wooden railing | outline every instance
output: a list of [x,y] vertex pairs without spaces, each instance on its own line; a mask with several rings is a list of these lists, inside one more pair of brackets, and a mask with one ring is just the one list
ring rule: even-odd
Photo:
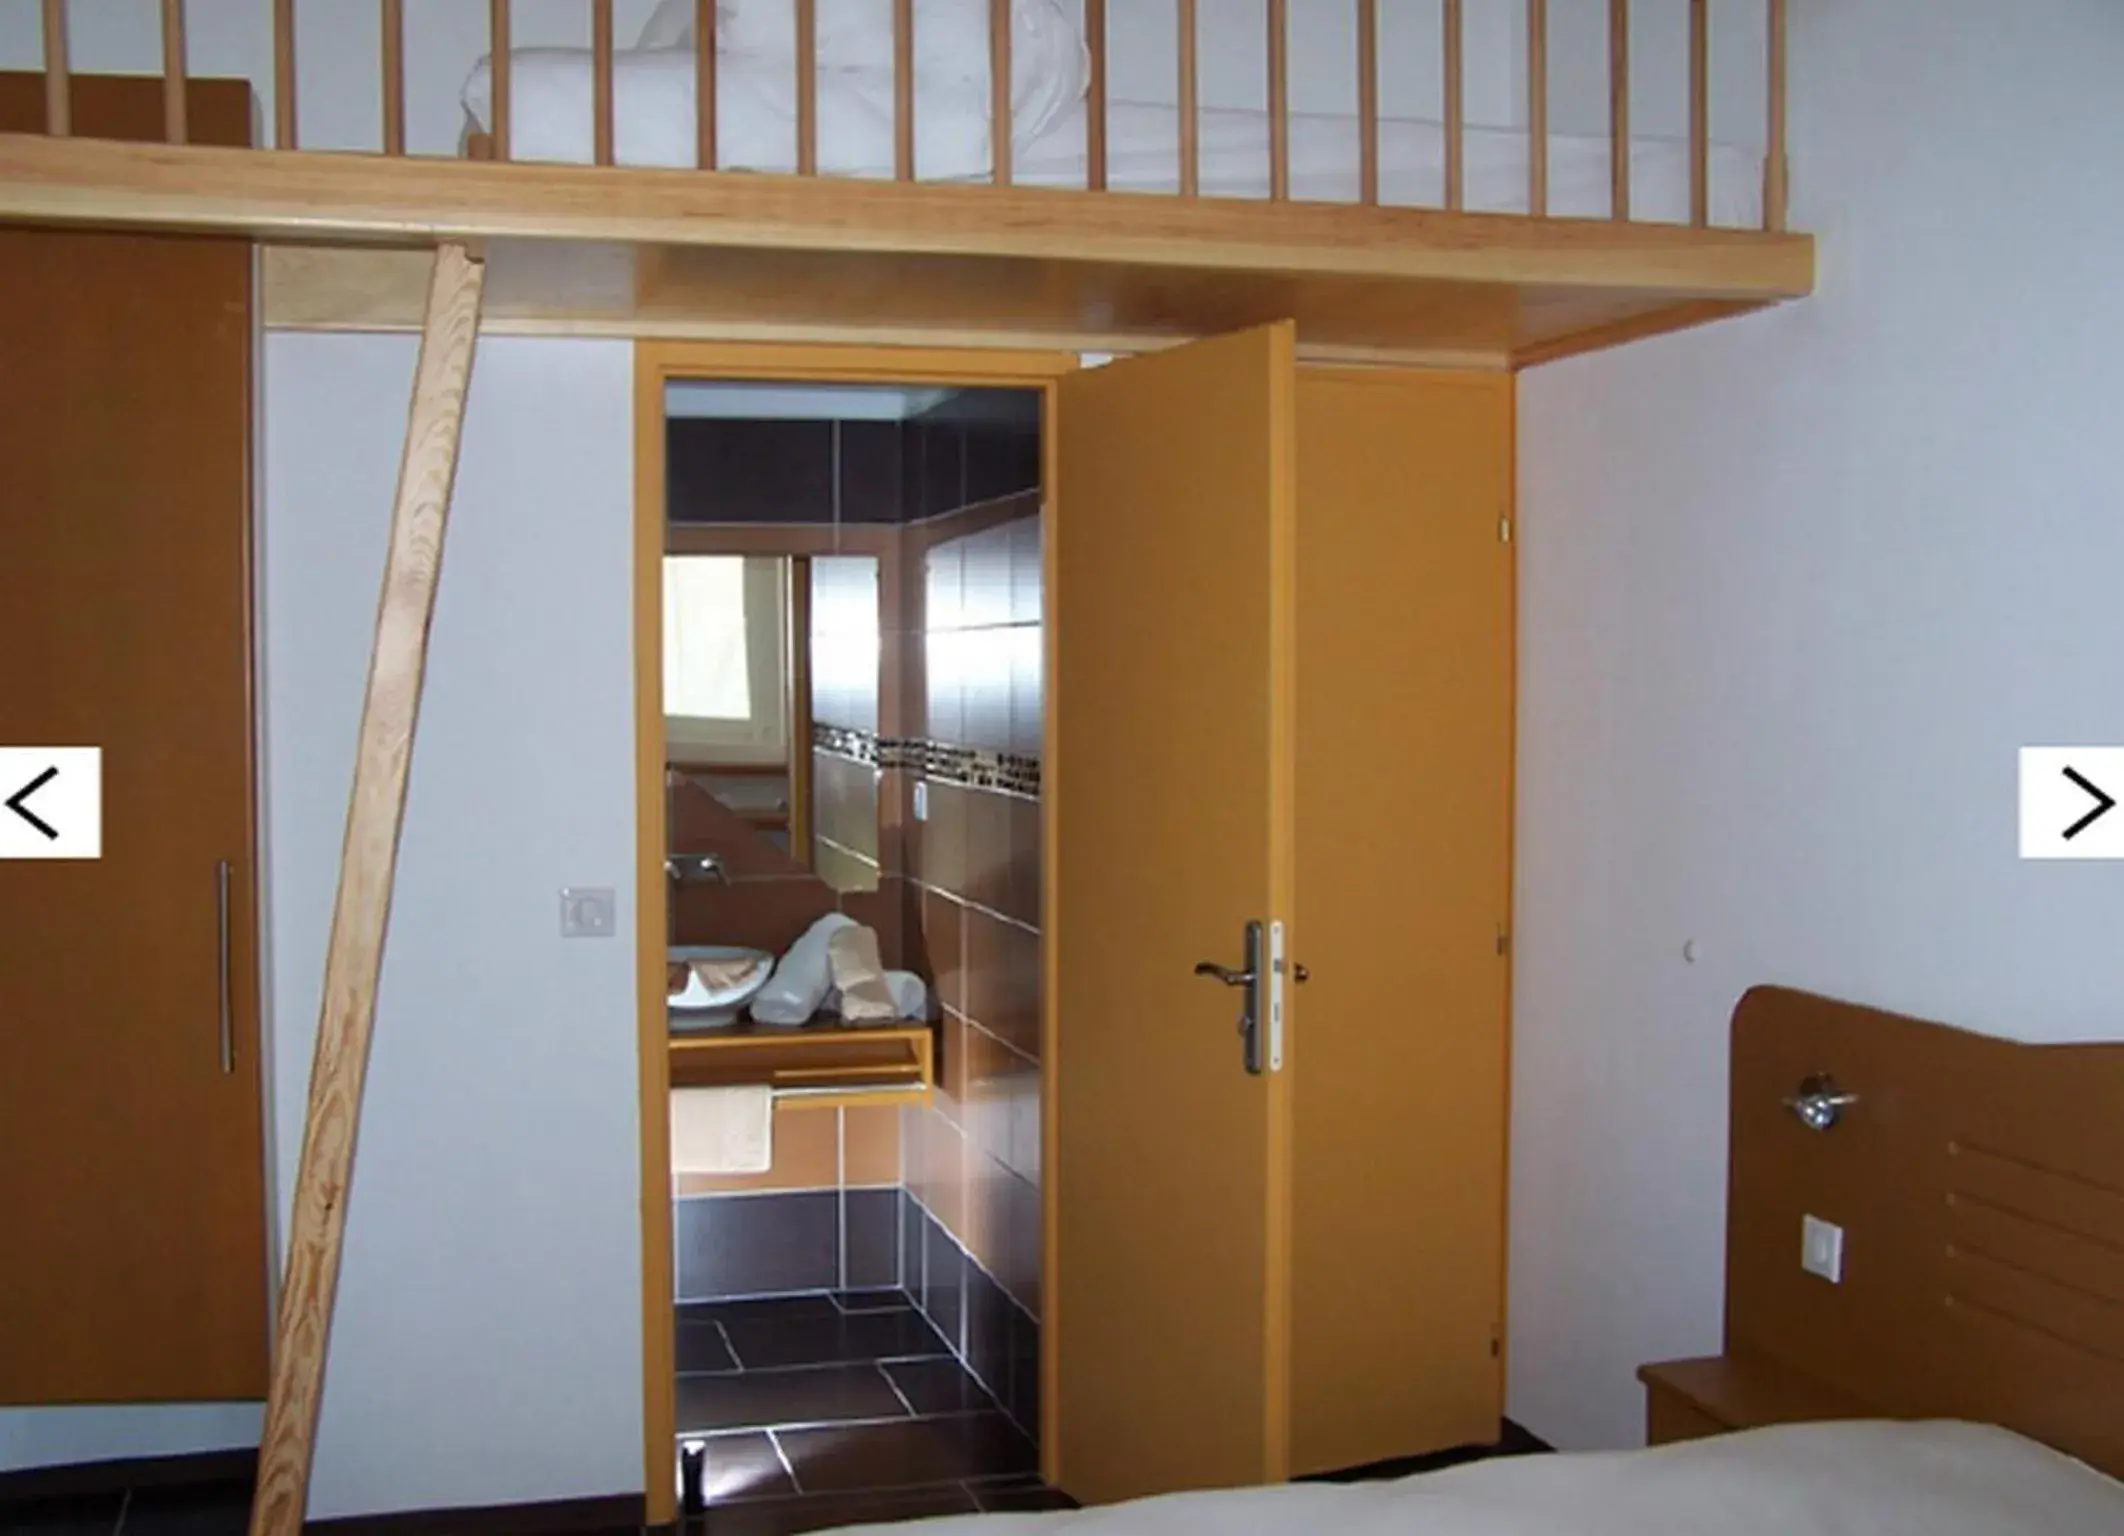
[[[1551,213],[1551,41],[1549,0],[1524,0],[1528,214],[1544,218]],[[1762,229],[1781,232],[1787,219],[1787,0],[1763,0],[1766,26]],[[1712,221],[1710,0],[1688,0],[1688,222],[1706,228]],[[1610,218],[1628,222],[1634,213],[1631,156],[1632,36],[1630,0],[1607,0]],[[1466,0],[1442,0],[1443,207],[1454,212],[1467,207]],[[1355,9],[1359,202],[1381,202],[1380,0],[1350,0]],[[1201,95],[1198,0],[1173,0],[1177,18],[1178,191],[1181,197],[1201,196]],[[1289,0],[1267,0],[1268,196],[1276,202],[1291,198]],[[1109,185],[1109,0],[1081,0],[1089,57],[1085,120],[1085,188],[1101,192]],[[916,179],[916,0],[890,0],[894,67],[893,176],[902,182]],[[990,98],[991,178],[998,185],[1013,181],[1012,2],[990,0],[989,39]],[[818,0],[793,0],[796,56],[795,133],[797,175],[819,175]],[[407,156],[405,0],[377,0],[381,17],[381,144],[385,157]],[[588,0],[591,24],[594,164],[615,165],[616,65],[613,0]],[[511,159],[513,109],[511,0],[490,0],[491,110],[485,158]],[[698,168],[718,170],[716,12],[714,0],[694,0]],[[54,137],[72,134],[68,0],[41,0],[47,129]],[[187,0],[160,0],[165,137],[172,144],[187,143]],[[293,0],[272,0],[275,148],[298,149],[296,8]],[[1599,0],[1558,0],[1559,5],[1598,5]]]

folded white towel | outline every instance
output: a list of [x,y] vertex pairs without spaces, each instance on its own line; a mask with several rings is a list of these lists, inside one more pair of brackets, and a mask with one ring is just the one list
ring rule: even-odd
[[670,1094],[671,1161],[673,1174],[751,1174],[768,1172],[772,1165],[773,1092],[766,1084],[745,1086],[677,1089]]

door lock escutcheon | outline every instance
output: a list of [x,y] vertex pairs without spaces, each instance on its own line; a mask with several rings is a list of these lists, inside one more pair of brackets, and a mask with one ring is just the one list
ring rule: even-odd
[[[1234,969],[1212,961],[1197,962],[1193,973],[1243,991],[1237,1029],[1242,1041],[1245,1070],[1252,1075],[1279,1071],[1282,1065],[1283,1021],[1283,992],[1287,968],[1283,953],[1283,923],[1247,923],[1243,967]],[[1297,967],[1299,979],[1305,979],[1304,967]]]

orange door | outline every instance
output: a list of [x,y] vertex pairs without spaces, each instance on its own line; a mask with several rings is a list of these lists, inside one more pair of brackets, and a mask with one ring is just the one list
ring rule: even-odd
[[1297,385],[1301,525],[1298,545],[1296,870],[1304,911],[1305,1029],[1293,1042],[1293,1473],[1319,1472],[1497,1438],[1501,1410],[1507,970],[1499,939],[1508,913],[1511,797],[1511,557],[1500,533],[1511,503],[1512,385],[1509,376],[1304,369]]
[[1240,967],[1246,924],[1289,917],[1290,546],[1293,535],[1293,338],[1279,324],[1071,375],[1059,385],[1049,631],[1056,654],[1050,804],[1051,1192],[1049,1471],[1083,1501],[1281,1479],[1287,1456],[1286,1132],[1281,1075],[1249,1069],[1236,1028],[1241,992],[1194,973],[1198,961]]
[[248,537],[252,250],[243,241],[0,231],[0,656],[0,745],[103,748],[103,857],[97,862],[0,862],[0,1346],[0,1403],[257,1398],[265,1389],[267,1276],[255,959]]

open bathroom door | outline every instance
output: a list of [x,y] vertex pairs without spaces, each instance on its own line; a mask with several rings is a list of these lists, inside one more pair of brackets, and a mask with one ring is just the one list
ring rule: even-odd
[[1049,1474],[1083,1502],[1282,1479],[1287,1461],[1287,1088],[1272,1064],[1265,1018],[1252,1063],[1237,1026],[1244,991],[1196,974],[1198,961],[1244,969],[1247,926],[1290,918],[1291,670],[1295,362],[1292,327],[1281,323],[1072,374],[1058,388],[1049,619],[1055,682],[1049,761],[1050,1234],[1052,1263],[1045,1310]]

